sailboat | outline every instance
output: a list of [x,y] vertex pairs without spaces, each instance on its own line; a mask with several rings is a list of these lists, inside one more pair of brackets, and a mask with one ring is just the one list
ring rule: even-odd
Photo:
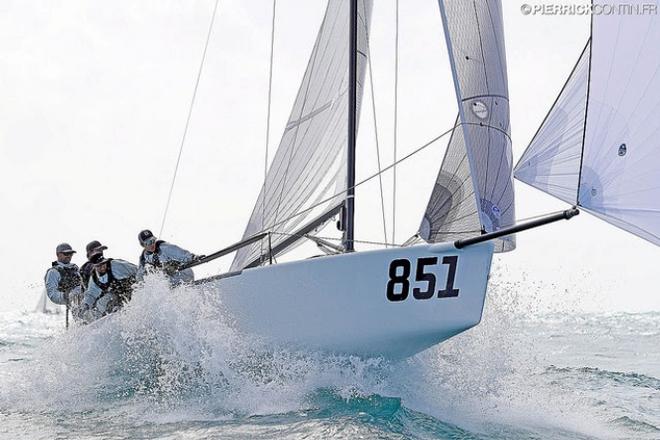
[[[515,168],[515,178],[564,201],[579,206],[584,210],[612,224],[660,246],[660,147],[657,142],[660,119],[660,20],[657,15],[658,3],[653,1],[643,8],[655,7],[655,13],[607,15],[592,16],[590,37],[567,80],[541,125]],[[625,3],[615,2],[616,10],[624,11]]]
[[[367,59],[371,0],[330,0],[286,128],[244,233],[244,239],[189,266],[237,252],[229,272],[198,281],[218,291],[238,330],[277,344],[363,356],[381,356],[393,359],[407,358],[477,325],[481,321],[493,253],[515,250],[514,233],[579,214],[575,207],[529,222],[516,225],[507,77],[501,5],[498,1],[439,0],[459,112],[419,229],[404,246],[356,252],[353,223],[355,196],[355,137]],[[592,37],[562,92],[516,168],[516,177],[657,244],[660,233],[658,186],[660,182],[660,169],[653,137],[660,110],[658,88],[660,29],[655,16],[646,16],[642,24],[623,16],[596,17],[592,21]],[[296,247],[304,240],[313,240],[327,255],[273,265],[274,258]],[[343,234],[340,247],[315,235],[334,218]],[[639,49],[614,51],[616,38],[640,44]]]
[[37,313],[50,314],[58,314],[62,313],[63,306],[54,303],[49,300],[46,289],[43,289],[39,297],[39,299],[33,311]]
[[[425,214],[416,233],[406,246],[355,252],[354,244],[355,138],[367,60],[372,0],[330,0],[287,124],[241,242],[206,257],[194,265],[237,251],[229,272],[199,281],[216,289],[239,330],[275,343],[333,352],[401,359],[415,354],[479,324],[482,315],[493,253],[515,249],[515,239],[507,229],[515,224],[507,77],[501,6],[498,1],[439,1],[460,112]],[[270,265],[275,257],[287,252],[309,238],[329,254],[302,260]],[[340,247],[314,236],[334,218],[343,234]],[[460,244],[477,236],[479,241]]]

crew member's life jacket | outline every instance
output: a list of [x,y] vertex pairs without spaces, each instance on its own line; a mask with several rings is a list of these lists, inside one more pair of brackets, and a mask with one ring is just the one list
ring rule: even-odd
[[52,268],[58,271],[60,275],[60,279],[58,285],[58,289],[59,291],[68,293],[76,287],[80,285],[81,281],[80,279],[78,267],[76,265],[66,266],[62,266],[55,260],[52,264]]
[[79,273],[80,273],[80,277],[82,281],[82,289],[83,293],[86,290],[93,271],[94,271],[94,265],[90,261],[86,261],[81,267]]
[[105,274],[107,277],[107,281],[105,282],[100,281],[98,273],[95,270],[91,272],[91,276],[94,282],[100,289],[102,293],[97,300],[108,293],[113,293],[117,298],[119,302],[118,306],[121,306],[130,301],[132,293],[132,287],[136,280],[135,276],[130,276],[123,279],[117,279],[112,272],[112,259],[107,259],[107,270]]
[[166,242],[163,240],[158,240],[155,244],[155,249],[152,255],[153,255],[152,259],[152,263],[147,263],[145,255],[146,255],[146,249],[142,251],[139,261],[140,265],[144,267],[147,264],[153,265],[153,266],[158,268],[162,268],[162,264],[159,257],[161,244]]

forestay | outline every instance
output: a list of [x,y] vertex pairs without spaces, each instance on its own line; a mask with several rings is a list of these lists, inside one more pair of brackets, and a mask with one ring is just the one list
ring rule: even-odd
[[[554,118],[546,118],[539,132],[544,132],[545,141],[533,140],[516,169],[516,177],[538,188],[572,203],[576,203],[597,216],[660,246],[660,152],[657,141],[660,134],[660,19],[656,14],[638,15],[601,15],[592,17],[591,55],[589,60],[583,121],[583,125],[577,135],[581,135],[579,161],[576,169],[574,158],[570,169],[556,165],[547,156],[563,157],[574,156],[576,130],[568,124],[553,124]],[[558,101],[568,101],[571,90],[565,86]],[[548,146],[548,139],[556,138],[555,146]]]
[[[459,107],[460,128],[455,129],[419,232],[421,237],[432,242],[461,238],[483,231],[490,232],[515,224],[515,211],[512,178],[512,156],[510,135],[508,90],[501,4],[497,1],[473,0],[439,0]],[[495,251],[509,251],[515,248],[515,237],[511,235],[495,240]],[[473,202],[466,199],[473,193]]]
[[[341,205],[344,199],[340,196],[323,203],[319,203],[336,194],[343,195],[347,184],[346,156],[348,109],[349,17],[349,0],[329,0],[328,5],[299,90],[281,140],[243,236],[247,238],[260,231],[267,230],[274,231],[268,243],[258,243],[243,248],[236,254],[231,270],[239,270],[257,260],[271,247],[276,247],[301,228]],[[372,0],[359,0],[358,5],[357,107],[359,112],[366,61],[366,39],[372,6]]]

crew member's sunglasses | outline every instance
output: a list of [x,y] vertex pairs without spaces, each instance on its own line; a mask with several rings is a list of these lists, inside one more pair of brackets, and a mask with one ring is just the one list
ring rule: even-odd
[[148,247],[152,245],[156,242],[156,238],[155,237],[151,237],[144,241],[143,246],[144,247]]

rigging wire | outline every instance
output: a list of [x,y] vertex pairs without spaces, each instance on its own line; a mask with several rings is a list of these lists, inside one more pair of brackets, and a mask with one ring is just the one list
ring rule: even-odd
[[[383,241],[361,240],[355,239],[354,241],[357,243],[374,245],[378,245],[386,247],[403,247],[403,245],[395,243]],[[303,238],[307,238],[307,234],[286,233],[286,232],[273,231],[271,234],[278,235],[294,237]],[[314,238],[330,241],[334,241],[341,242],[343,238],[337,237],[331,237],[314,235]]]
[[[392,163],[378,172],[371,175],[356,183],[352,188],[355,188],[377,177],[381,174],[393,168],[397,165],[408,159],[427,148],[442,138],[451,133],[454,129],[463,123],[459,123],[435,137],[395,162]],[[272,229],[283,224],[296,217],[306,213],[327,202],[341,196],[348,192],[348,188],[343,190],[316,203],[309,207],[273,224],[269,229],[255,232],[256,235],[264,232],[272,232]]]
[[174,187],[183,149],[191,118],[204,64],[209,43],[218,8],[219,0],[215,0],[215,3],[211,19],[208,30],[205,44],[200,64],[198,71],[194,88],[181,141],[178,155],[172,180],[159,232],[159,236],[162,236],[169,208]]
[[273,60],[274,48],[275,27],[276,9],[276,0],[273,0],[272,15],[271,36],[269,69],[268,84],[267,115],[266,123],[265,144],[264,173],[264,181],[263,188],[264,196],[262,202],[262,229],[265,213],[265,205],[266,183],[268,168],[269,144],[271,113],[272,91]]
[[380,192],[382,217],[383,224],[384,242],[388,242],[387,234],[385,209],[383,184],[382,180],[380,150],[378,136],[378,131],[375,98],[374,86],[372,70],[369,36],[367,32],[366,36],[367,42],[367,55],[369,71],[369,76],[371,95],[373,117],[375,141],[376,150]]
[[[395,165],[397,162],[397,139],[398,117],[398,69],[399,29],[399,0],[396,0],[395,5],[395,58],[394,81],[394,118],[393,125],[394,129],[393,138],[393,161]],[[392,241],[396,242],[396,182],[397,184],[396,166],[393,170],[392,219]]]
[[[264,168],[264,181],[262,190],[263,194],[262,201],[262,223],[261,228],[264,229],[265,213],[266,189],[268,170],[269,142],[271,114],[272,90],[273,61],[274,49],[275,26],[276,12],[276,0],[273,0],[271,29],[270,54],[268,84],[267,115],[266,122],[265,145]],[[262,254],[263,252],[263,242],[262,244]]]

